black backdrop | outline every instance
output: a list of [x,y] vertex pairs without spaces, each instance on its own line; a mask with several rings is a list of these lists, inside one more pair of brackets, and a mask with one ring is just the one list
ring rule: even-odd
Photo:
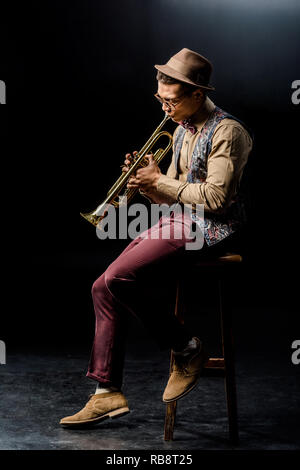
[[10,32],[9,71],[3,54],[0,80],[6,81],[10,120],[8,168],[2,175],[5,226],[8,230],[8,239],[3,246],[3,255],[8,261],[5,278],[8,282],[2,298],[8,297],[8,306],[2,309],[0,338],[6,341],[8,347],[35,345],[89,345],[93,335],[94,320],[90,292],[92,283],[127,243],[123,241],[98,239],[92,226],[79,216],[81,210],[95,208],[120,173],[120,165],[126,152],[138,149],[162,118],[162,112],[152,96],[156,89],[154,64],[164,62],[182,47],[188,47],[208,57],[214,64],[212,82],[217,89],[209,95],[215,103],[245,121],[255,132],[255,146],[247,171],[250,181],[252,208],[245,252],[247,263],[244,276],[237,287],[241,302],[251,311],[251,323],[276,324],[277,333],[284,336],[288,345],[299,336],[298,303],[298,158],[299,106],[292,103],[292,81],[300,79],[299,54],[300,4],[295,1],[262,1],[214,0],[208,2],[192,0],[129,0],[110,2],[94,0],[12,2],[15,17]]

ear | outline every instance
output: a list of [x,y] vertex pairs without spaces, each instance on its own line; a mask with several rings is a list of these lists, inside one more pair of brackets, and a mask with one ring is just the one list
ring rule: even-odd
[[195,89],[194,94],[196,101],[200,102],[201,101],[202,101],[204,94],[200,89],[197,90],[196,91]]

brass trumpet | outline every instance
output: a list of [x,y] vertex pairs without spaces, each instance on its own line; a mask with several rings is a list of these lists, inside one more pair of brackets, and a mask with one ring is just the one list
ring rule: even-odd
[[[79,214],[96,227],[100,228],[99,224],[106,215],[105,211],[108,205],[111,204],[115,207],[119,207],[123,204],[129,202],[138,190],[137,188],[125,188],[123,195],[121,193],[129,178],[138,168],[147,166],[147,162],[144,158],[146,154],[153,153],[154,160],[159,164],[162,159],[167,153],[171,147],[173,142],[173,139],[171,134],[165,131],[160,131],[166,122],[170,118],[166,113],[163,120],[159,125],[149,139],[142,148],[135,156],[127,172],[123,172],[122,174],[108,192],[106,198],[94,211],[87,213],[81,213]],[[160,148],[155,151],[155,153],[151,152],[154,145],[162,136],[167,136],[169,140],[168,145],[164,148]]]

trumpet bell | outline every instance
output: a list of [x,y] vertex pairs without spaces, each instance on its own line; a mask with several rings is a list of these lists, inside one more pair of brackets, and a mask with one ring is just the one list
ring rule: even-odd
[[95,212],[92,212],[88,213],[80,213],[80,215],[93,225],[96,227],[97,227],[99,223],[103,220],[104,216],[98,216],[93,213]]

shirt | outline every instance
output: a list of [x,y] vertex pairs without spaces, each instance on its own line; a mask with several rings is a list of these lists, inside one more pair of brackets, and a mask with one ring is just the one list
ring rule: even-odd
[[[186,131],[180,155],[178,173],[175,167],[174,149],[171,163],[165,175],[161,174],[157,187],[157,193],[160,198],[170,204],[177,202],[188,204],[204,204],[204,211],[219,213],[223,212],[231,203],[238,190],[243,171],[253,144],[250,136],[246,129],[238,122],[232,119],[224,118],[216,127],[212,139],[212,147],[207,162],[207,177],[205,182],[199,183],[187,183],[187,176],[193,151],[201,130],[215,106],[211,99],[206,97],[203,105],[192,120],[198,131],[193,135],[190,131]],[[175,128],[174,138],[179,127]]]

